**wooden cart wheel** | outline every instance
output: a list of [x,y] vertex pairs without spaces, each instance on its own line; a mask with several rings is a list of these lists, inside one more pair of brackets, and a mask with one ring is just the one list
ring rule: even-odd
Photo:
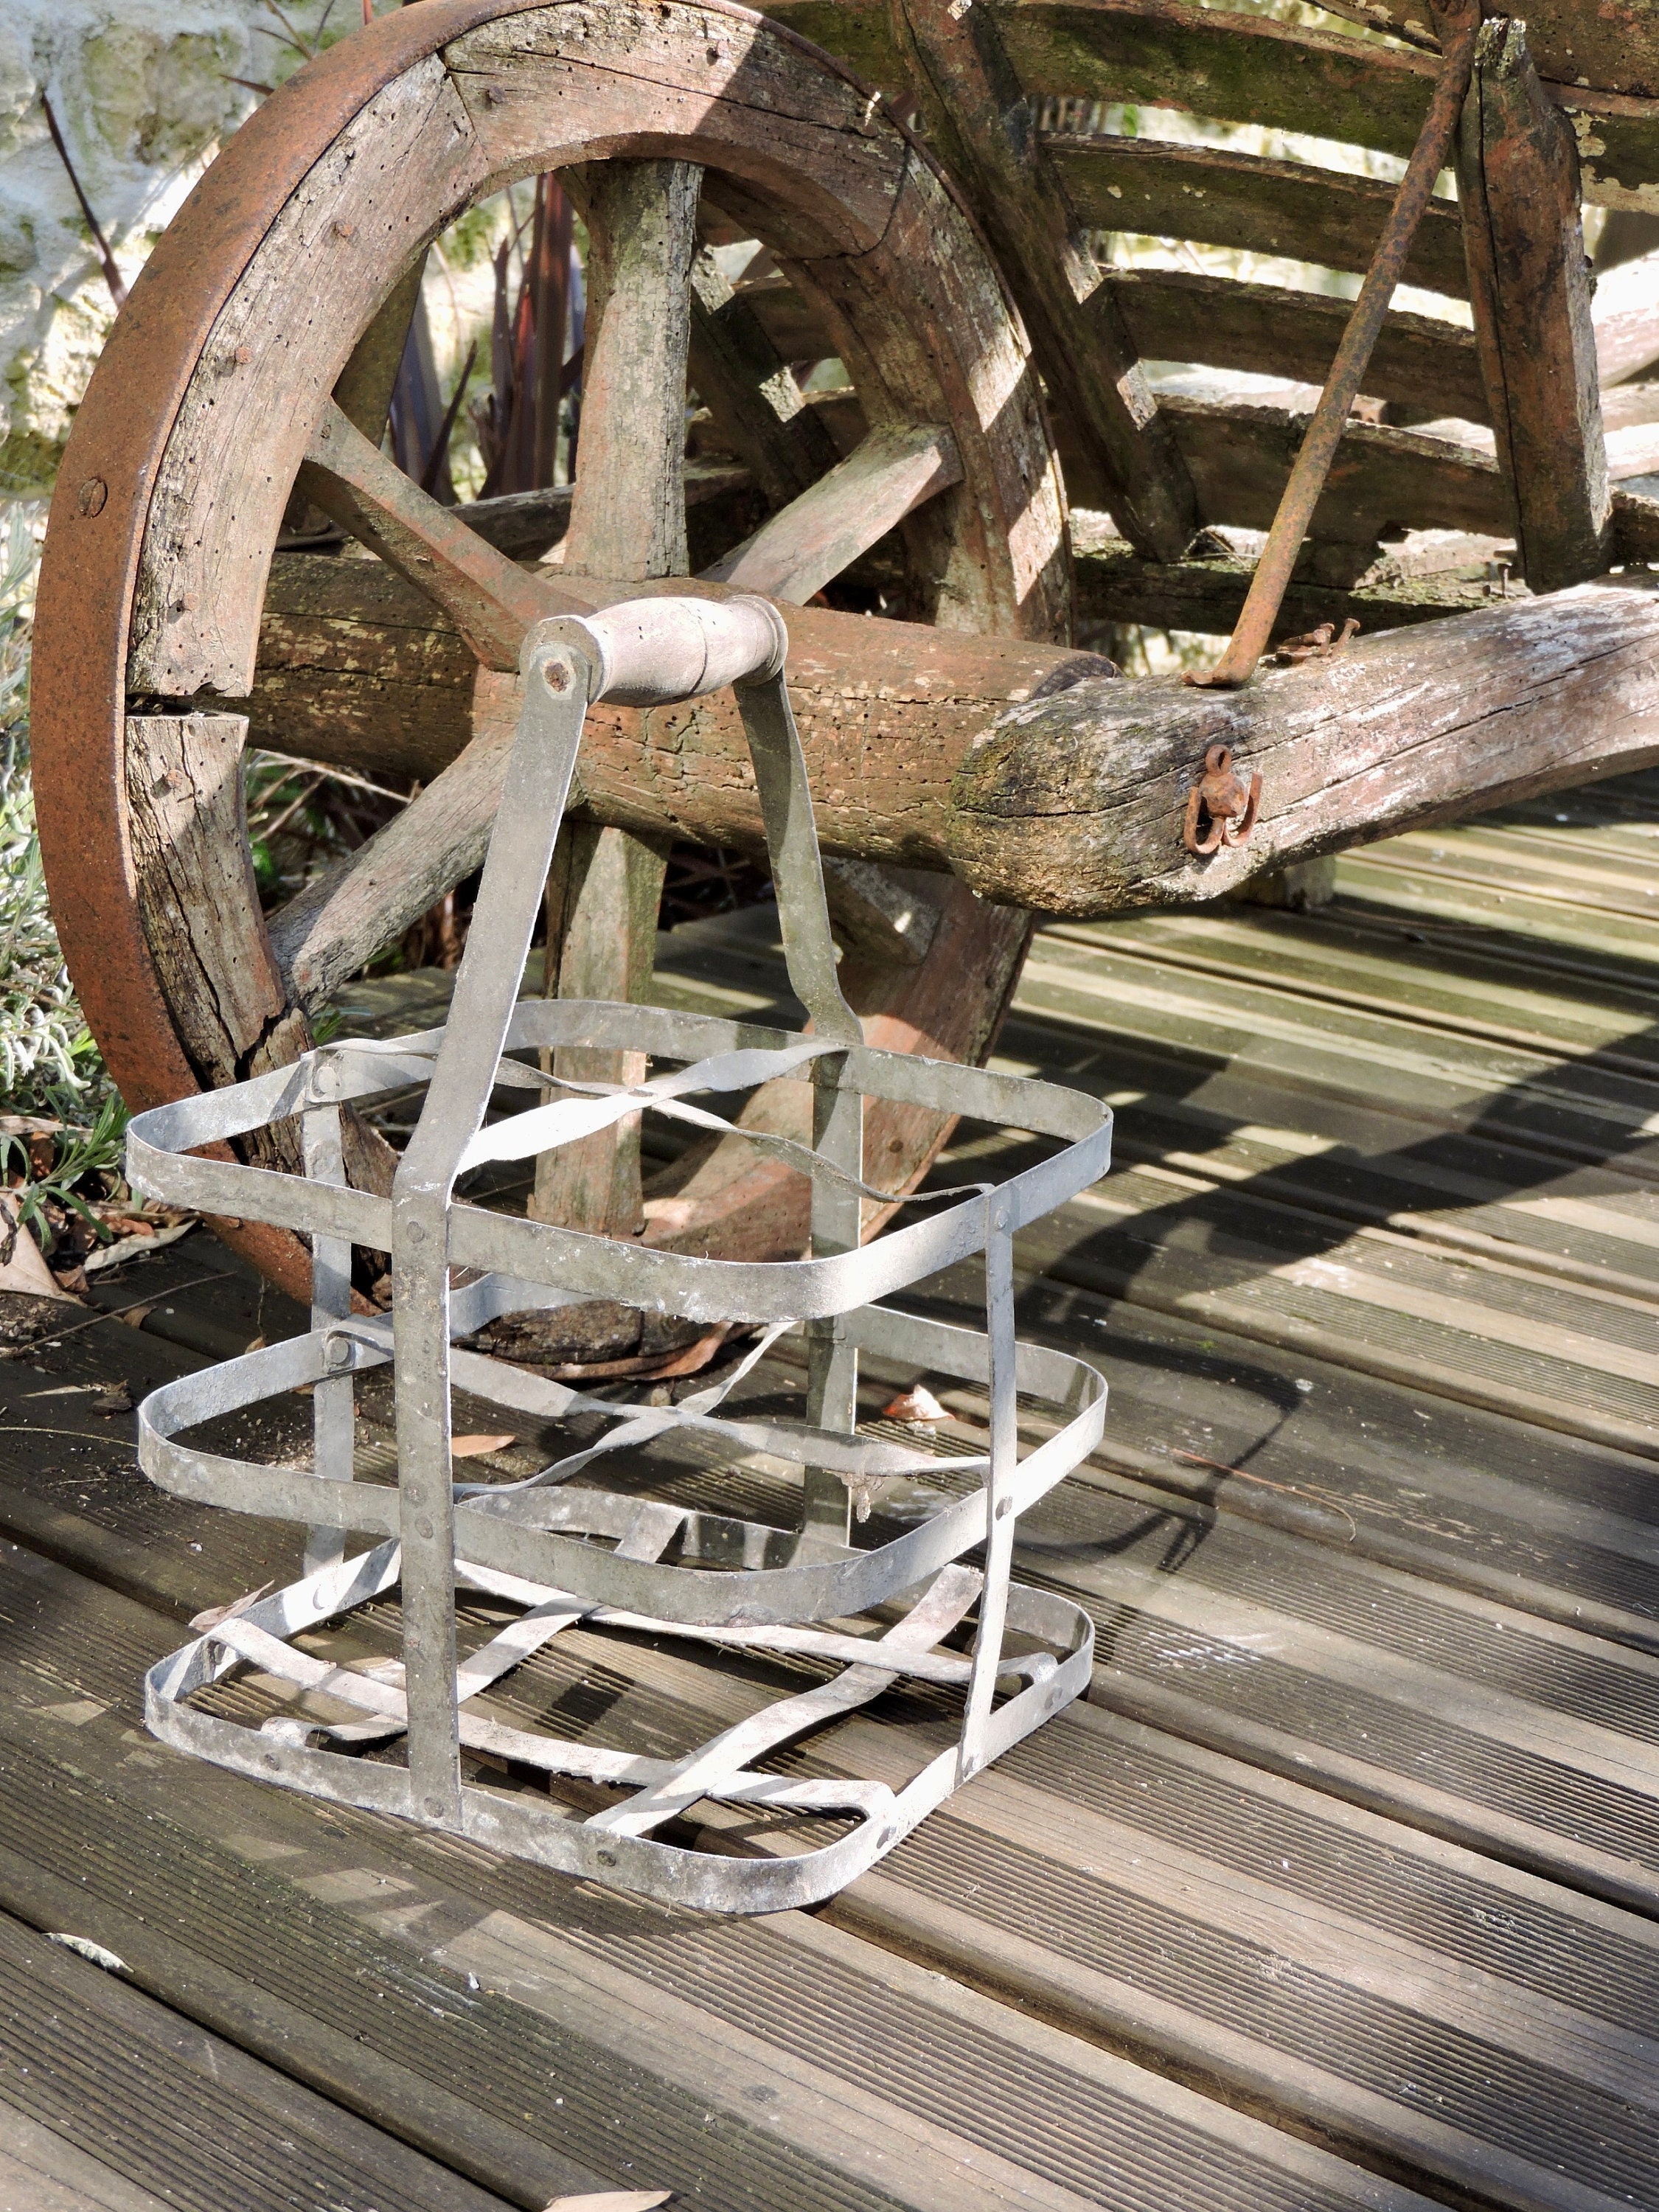
[[[684,0],[428,0],[382,19],[299,73],[240,131],[159,246],[112,337],[77,420],[52,511],[37,628],[35,775],[43,852],[66,958],[112,1073],[134,1109],[280,1065],[304,1049],[329,960],[258,906],[241,809],[240,765],[271,554],[295,480],[435,603],[471,644],[497,717],[525,629],[542,614],[685,571],[684,409],[699,191],[769,246],[830,328],[855,385],[868,434],[837,472],[784,422],[762,421],[775,495],[804,486],[716,575],[799,603],[900,522],[936,623],[1012,637],[1064,638],[1070,598],[1061,495],[1019,325],[975,233],[937,167],[848,70],[796,36],[738,7]],[[400,476],[378,449],[390,382],[425,249],[470,204],[541,171],[563,173],[588,211],[592,291],[579,465],[562,567],[518,568]],[[875,1041],[961,1058],[988,1050],[1024,951],[1027,920],[950,887],[920,966],[848,965]],[[703,1249],[784,1248],[804,1227],[766,1174],[708,1160],[646,1233]],[[607,959],[629,965],[625,930],[594,926],[600,882],[650,883],[650,855],[611,830],[613,846],[574,902],[563,958],[590,990]],[[899,1108],[870,1117],[870,1170],[890,1189],[913,1186],[946,1133],[936,1121]],[[398,880],[362,871],[362,892],[385,943],[447,887],[429,857]],[[305,1294],[309,1258],[290,1237],[227,1223],[221,1231],[285,1288]],[[581,1225],[601,1225],[617,1200],[589,1184],[547,1197]],[[352,1180],[385,1186],[392,1155],[362,1128],[349,1149]]]

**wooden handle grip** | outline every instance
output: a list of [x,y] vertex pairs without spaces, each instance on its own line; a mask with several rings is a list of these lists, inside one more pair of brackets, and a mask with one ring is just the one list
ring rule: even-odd
[[526,641],[526,663],[550,644],[574,646],[595,669],[591,699],[635,708],[671,703],[780,673],[787,649],[787,633],[781,617],[767,600],[744,594],[717,601],[689,597],[631,599],[586,617],[557,617],[536,625]]

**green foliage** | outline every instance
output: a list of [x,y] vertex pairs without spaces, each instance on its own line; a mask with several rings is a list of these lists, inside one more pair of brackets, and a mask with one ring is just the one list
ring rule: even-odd
[[51,1250],[58,1232],[51,1213],[78,1213],[105,1239],[110,1233],[88,1204],[118,1183],[127,1112],[108,1078],[70,982],[48,908],[29,778],[27,707],[30,629],[38,562],[37,507],[13,501],[0,528],[0,1109],[50,1122],[48,1160],[40,1162],[40,1134],[0,1133],[0,1185],[7,1186],[4,1230],[18,1223]]
[[27,700],[29,632],[38,557],[34,508],[16,501],[9,506],[0,542],[0,1103],[10,1112],[56,1112],[62,1098],[78,1101],[77,1119],[98,1114],[111,1088],[65,970],[48,908],[28,772]]
[[15,1171],[20,1181],[7,1190],[8,1210],[22,1226],[32,1229],[45,1249],[50,1249],[55,1231],[46,1210],[50,1204],[80,1214],[105,1242],[112,1233],[95,1215],[82,1194],[82,1185],[100,1186],[120,1180],[124,1136],[129,1117],[118,1096],[106,1088],[90,1125],[76,1124],[72,1117],[87,1110],[85,1093],[49,1091],[46,1102],[63,1126],[56,1132],[52,1161],[46,1172],[36,1175],[26,1138],[0,1133],[0,1182],[9,1184]]

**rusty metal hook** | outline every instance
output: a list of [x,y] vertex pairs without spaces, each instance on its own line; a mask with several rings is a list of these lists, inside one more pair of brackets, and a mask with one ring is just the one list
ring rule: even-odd
[[1334,623],[1325,622],[1306,634],[1284,639],[1273,650],[1273,658],[1282,665],[1291,665],[1314,658],[1324,658],[1343,652],[1362,627],[1358,619],[1350,616],[1343,623],[1339,635]]
[[[1195,856],[1207,857],[1224,846],[1238,846],[1247,842],[1257,819],[1262,781],[1261,771],[1253,772],[1248,787],[1233,770],[1231,749],[1223,743],[1207,749],[1203,775],[1188,792],[1182,837],[1186,849]],[[1200,822],[1206,817],[1208,829],[1200,831]]]

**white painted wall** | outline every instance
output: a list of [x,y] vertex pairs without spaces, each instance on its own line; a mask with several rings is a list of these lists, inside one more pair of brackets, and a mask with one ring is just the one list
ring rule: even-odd
[[[49,95],[82,185],[129,281],[218,145],[247,112],[256,97],[231,79],[275,82],[299,64],[270,0],[5,0],[0,6],[0,496],[35,495],[49,487],[77,404],[114,313],[95,252],[47,130],[40,94]],[[326,0],[282,0],[283,11],[308,42],[315,36]],[[343,31],[362,20],[358,0],[335,0],[329,31]]]

